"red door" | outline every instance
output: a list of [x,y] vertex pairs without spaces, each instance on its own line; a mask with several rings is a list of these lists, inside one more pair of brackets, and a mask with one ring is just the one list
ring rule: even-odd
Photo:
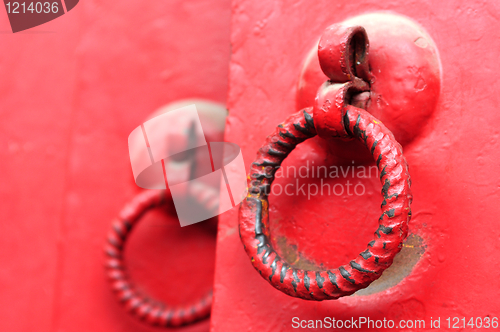
[[[402,144],[412,180],[412,214],[407,237],[393,263],[373,285],[350,296],[320,302],[290,297],[268,283],[281,276],[262,277],[252,265],[255,258],[263,260],[265,253],[249,258],[240,239],[238,208],[220,216],[216,245],[213,232],[203,222],[181,230],[174,215],[158,210],[145,217],[131,236],[124,255],[132,276],[150,295],[171,304],[182,304],[215,288],[211,319],[178,329],[184,331],[286,331],[301,328],[331,329],[333,319],[344,324],[336,329],[390,330],[387,321],[394,321],[394,330],[434,330],[469,330],[496,329],[500,314],[498,240],[500,236],[497,220],[499,142],[497,104],[498,4],[477,1],[438,3],[428,1],[383,3],[379,1],[251,2],[240,1],[108,2],[85,0],[63,17],[24,32],[11,34],[6,13],[0,20],[0,112],[3,121],[0,132],[2,245],[0,276],[0,331],[157,331],[127,314],[112,293],[104,272],[103,246],[112,221],[125,204],[141,191],[134,183],[128,155],[127,136],[160,106],[185,98],[200,98],[226,104],[230,111],[226,127],[226,141],[238,144],[242,149],[248,172],[267,136],[295,112],[312,105],[318,84],[328,79],[320,73],[314,49],[326,27],[363,14],[384,13],[408,18],[425,37],[412,40],[410,49],[430,50],[435,45],[435,80],[428,81],[417,58],[402,59],[401,67],[384,65],[384,54],[393,55],[398,29],[391,36],[371,35],[370,70],[379,80],[373,87],[389,84],[390,92],[369,90],[370,102],[392,112],[373,113],[377,120],[382,120]],[[359,175],[360,165],[371,171],[370,153],[351,142],[316,137],[298,145],[283,163],[269,196],[268,241],[289,266],[308,271],[336,269],[365,251],[375,231],[391,233],[387,228],[377,229],[381,202],[379,173]],[[366,94],[348,102],[366,107]],[[412,98],[431,91],[429,99]],[[303,127],[311,126],[307,117],[301,119]],[[314,72],[303,71],[309,60]]]
[[[105,275],[103,247],[113,219],[128,201],[142,190],[134,184],[126,140],[130,132],[161,106],[184,98],[199,98],[226,103],[230,10],[229,1],[188,1],[148,2],[131,0],[123,2],[82,1],[66,15],[30,30],[12,34],[5,10],[0,9],[0,97],[1,128],[0,132],[1,214],[2,221],[0,284],[0,331],[151,331],[155,329],[131,317],[118,302]],[[158,211],[140,223],[131,236],[125,255],[132,277],[156,298],[173,304],[182,303],[211,289],[214,264],[215,234],[195,225],[191,230],[181,229],[176,218]],[[185,331],[207,331],[210,323],[206,320]],[[204,277],[185,277],[201,270]],[[193,255],[201,260],[196,264]]]
[[[280,139],[287,145],[286,132],[276,126],[286,126],[285,119],[303,107],[313,106],[314,97],[308,100],[299,94],[310,78],[300,75],[305,61],[321,35],[328,26],[362,14],[385,13],[403,16],[411,20],[430,36],[428,42],[415,37],[410,49],[428,48],[435,42],[438,60],[436,82],[421,80],[418,59],[409,56],[405,65],[385,68],[383,56],[393,51],[391,44],[398,34],[398,30],[370,54],[375,60],[370,64],[373,74],[383,78],[378,84],[392,80],[393,89],[378,93],[378,99],[370,101],[392,109],[393,113],[377,114],[402,142],[412,181],[413,203],[407,238],[392,266],[367,289],[341,299],[318,302],[291,297],[271,286],[269,280],[279,283],[280,275],[254,270],[255,261],[269,259],[269,270],[277,255],[292,267],[312,271],[333,269],[360,255],[373,237],[380,211],[382,185],[377,177],[351,174],[348,167],[373,166],[376,162],[366,163],[370,150],[361,150],[349,142],[329,141],[316,137],[298,145],[281,166],[283,172],[272,185],[279,189],[269,194],[269,220],[267,226],[267,240],[277,254],[255,250],[255,256],[247,255],[240,239],[238,210],[221,217],[218,235],[212,331],[232,331],[245,327],[250,331],[291,331],[301,327],[330,330],[334,319],[343,321],[338,329],[391,330],[386,321],[393,320],[396,329],[409,331],[457,328],[474,331],[497,327],[500,311],[498,274],[500,260],[497,256],[499,232],[497,224],[499,153],[497,56],[499,52],[498,31],[500,27],[497,4],[477,1],[429,2],[331,1],[297,2],[290,1],[250,2],[235,0],[232,4],[233,11],[231,39],[232,53],[230,65],[228,107],[230,111],[225,139],[241,145],[247,167],[265,166],[256,154],[270,134],[280,132],[286,136],[269,138],[263,151]],[[428,100],[421,109],[411,102],[403,103],[404,95],[398,95],[398,88],[407,87],[416,95],[430,91],[436,95],[434,105]],[[323,166],[336,167],[346,174],[310,176]],[[307,190],[323,185],[323,181],[338,192],[319,194]],[[419,121],[404,125],[407,114]],[[405,131],[412,137],[403,142]],[[282,146],[275,156],[287,148]],[[305,131],[307,119],[301,125]],[[366,323],[360,327],[360,319]]]

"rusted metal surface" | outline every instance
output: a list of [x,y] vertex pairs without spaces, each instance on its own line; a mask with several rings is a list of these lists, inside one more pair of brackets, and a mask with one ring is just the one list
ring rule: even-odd
[[359,290],[355,295],[363,296],[376,294],[395,286],[411,273],[412,270],[421,258],[425,252],[426,246],[420,236],[415,234],[410,234],[403,243],[401,251],[394,258],[392,265],[386,269],[381,277],[370,284],[367,288]]

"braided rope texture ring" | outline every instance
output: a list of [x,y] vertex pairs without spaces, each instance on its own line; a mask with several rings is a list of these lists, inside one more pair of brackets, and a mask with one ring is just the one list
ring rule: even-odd
[[411,182],[406,161],[403,155],[401,147],[392,134],[381,122],[364,110],[348,105],[343,110],[343,126],[350,137],[360,140],[370,150],[379,170],[383,200],[381,207],[382,213],[378,221],[379,226],[366,250],[347,264],[332,270],[307,271],[295,268],[281,258],[272,246],[270,239],[268,197],[275,173],[283,161],[297,145],[317,134],[313,118],[312,108],[307,108],[291,116],[283,123],[278,126],[273,134],[267,137],[265,143],[258,151],[256,160],[251,164],[247,198],[240,204],[239,219],[240,237],[255,269],[275,288],[293,297],[318,301],[337,298],[352,294],[358,290],[366,287],[381,276],[382,272],[391,265],[396,254],[401,250],[403,242],[407,235],[411,212],[412,195],[410,190]]
[[161,302],[153,299],[138,291],[129,277],[123,258],[123,252],[126,240],[134,226],[148,210],[167,204],[168,192],[157,190],[148,190],[137,195],[120,213],[117,219],[113,221],[111,230],[110,230],[105,248],[106,262],[106,271],[113,290],[116,294],[118,299],[133,315],[149,324],[167,327],[173,327],[190,324],[208,317],[210,315],[212,300],[212,291],[194,303],[186,306],[168,306]]

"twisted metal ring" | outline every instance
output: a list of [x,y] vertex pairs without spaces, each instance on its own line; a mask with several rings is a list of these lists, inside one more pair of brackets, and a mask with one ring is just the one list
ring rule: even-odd
[[192,304],[185,306],[169,306],[157,300],[152,299],[140,293],[134,286],[127,273],[123,258],[123,251],[125,243],[133,227],[148,210],[158,207],[166,203],[168,192],[156,190],[149,190],[139,194],[121,211],[118,218],[113,222],[105,248],[106,260],[106,268],[108,277],[119,301],[136,317],[152,325],[172,327],[190,324],[208,317],[210,315],[212,300],[212,291]]
[[410,207],[412,199],[410,188],[411,182],[406,161],[403,155],[401,147],[392,134],[381,122],[364,110],[347,104],[341,117],[344,131],[351,137],[360,140],[370,151],[379,169],[382,186],[382,213],[378,221],[379,225],[373,239],[359,256],[337,269],[329,270],[308,271],[296,268],[281,258],[273,247],[270,240],[268,196],[277,168],[298,144],[317,135],[312,108],[305,109],[293,115],[277,127],[276,131],[267,138],[265,143],[258,152],[256,160],[251,165],[248,186],[248,196],[241,204],[239,214],[239,227],[241,239],[254,267],[264,279],[277,289],[291,296],[309,300],[317,300],[336,299],[353,293],[367,286],[381,276],[382,272],[392,264],[394,257],[401,249],[403,241],[407,235],[411,211]]

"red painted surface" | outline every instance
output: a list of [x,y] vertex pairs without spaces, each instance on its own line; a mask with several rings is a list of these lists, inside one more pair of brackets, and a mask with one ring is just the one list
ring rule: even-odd
[[[409,227],[409,239],[418,239],[417,245],[406,242],[407,250],[417,247],[415,264],[408,270],[397,273],[404,277],[393,286],[370,295],[355,295],[337,300],[317,302],[294,299],[274,289],[255,271],[244,250],[237,232],[238,217],[236,210],[220,218],[216,265],[214,304],[211,323],[212,331],[233,331],[243,328],[255,331],[292,331],[292,317],[317,320],[326,316],[347,319],[364,316],[373,319],[425,319],[428,331],[430,318],[440,317],[442,331],[447,317],[500,317],[500,303],[497,299],[500,262],[498,256],[500,231],[497,225],[499,191],[498,182],[500,147],[499,114],[496,108],[499,102],[496,58],[500,50],[498,39],[500,21],[498,4],[484,1],[416,2],[362,0],[354,4],[348,1],[282,2],[257,2],[233,0],[232,43],[228,105],[230,111],[225,139],[241,146],[247,166],[253,161],[258,149],[274,128],[295,111],[296,88],[303,61],[326,27],[354,16],[375,11],[390,11],[409,17],[424,27],[435,42],[439,53],[442,78],[439,97],[434,112],[429,115],[418,136],[403,148],[412,175],[413,215]],[[334,268],[358,254],[372,237],[381,201],[376,178],[341,177],[328,183],[345,185],[348,180],[364,184],[367,192],[362,196],[336,195],[308,197],[301,193],[291,196],[271,194],[269,200],[269,229],[273,246],[280,248],[283,257],[296,259],[295,264]],[[331,155],[324,141],[314,138],[301,144],[287,158],[283,166],[290,167],[327,165],[350,166],[352,160]],[[295,178],[278,178],[273,185],[294,183]],[[320,183],[320,179],[309,178],[301,180],[305,184]]]
[[[117,2],[86,0],[62,17],[25,32],[12,34],[5,11],[0,9],[0,112],[2,120],[0,126],[1,219],[0,256],[0,331],[156,331],[128,315],[117,302],[103,271],[103,245],[112,220],[127,202],[141,190],[134,183],[128,154],[127,139],[130,132],[161,106],[179,99],[197,97],[225,103],[227,88],[227,65],[229,57],[229,22],[230,5],[228,1],[185,1],[149,2],[130,0]],[[212,285],[215,244],[213,235],[196,225],[181,229],[176,219],[159,211],[152,211],[140,223],[131,236],[125,254],[133,278],[156,297],[170,303],[182,303],[205,293]],[[182,331],[206,331],[210,322],[206,321]]]

